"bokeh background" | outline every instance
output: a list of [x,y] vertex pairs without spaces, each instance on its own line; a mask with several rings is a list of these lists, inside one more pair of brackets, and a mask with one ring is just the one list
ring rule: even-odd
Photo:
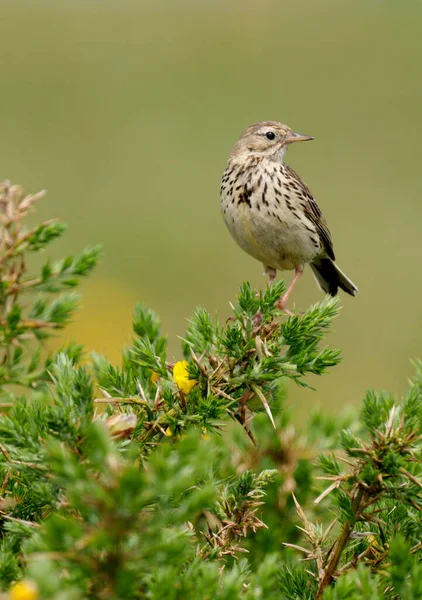
[[[358,298],[342,297],[343,310],[328,341],[343,350],[345,361],[328,376],[310,381],[319,391],[290,388],[289,402],[299,416],[316,404],[337,412],[342,406],[358,403],[367,387],[384,388],[401,396],[412,373],[410,359],[422,355],[421,268],[422,178],[420,149],[422,124],[422,5],[411,1],[339,0],[138,0],[67,0],[42,1],[0,0],[0,178],[23,184],[28,191],[49,190],[39,209],[43,218],[59,217],[70,225],[66,237],[55,245],[57,255],[76,252],[85,245],[102,242],[105,250],[101,266],[83,286],[83,302],[77,320],[65,333],[118,361],[120,348],[130,340],[131,312],[138,299],[156,309],[170,338],[170,358],[180,358],[178,335],[183,335],[189,315],[199,303],[224,320],[241,281],[248,279],[256,286],[265,286],[261,265],[243,253],[231,239],[219,214],[219,184],[228,154],[243,128],[256,121],[271,119],[284,121],[297,131],[315,136],[315,141],[292,148],[286,158],[310,186],[324,212],[333,234],[339,264],[361,289]],[[322,298],[309,270],[296,288],[294,299],[299,310]]]

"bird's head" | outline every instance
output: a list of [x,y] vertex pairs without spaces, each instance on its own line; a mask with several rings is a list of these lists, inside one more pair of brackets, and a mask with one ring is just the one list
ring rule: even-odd
[[289,144],[296,142],[312,140],[313,137],[293,132],[289,127],[279,122],[271,121],[264,121],[252,125],[245,130],[234,147],[231,154],[231,159],[244,159],[252,155],[265,157],[269,157],[281,162]]

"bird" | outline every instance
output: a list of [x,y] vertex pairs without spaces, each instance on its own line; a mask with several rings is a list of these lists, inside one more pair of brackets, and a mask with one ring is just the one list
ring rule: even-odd
[[220,195],[222,215],[229,231],[236,242],[249,255],[262,262],[271,287],[276,277],[277,271],[294,270],[295,274],[287,289],[277,302],[278,308],[289,315],[294,315],[287,307],[287,302],[306,265],[310,265],[318,285],[327,295],[336,296],[339,288],[353,296],[357,295],[358,289],[336,264],[332,238],[325,219],[310,191],[300,177],[284,160],[286,151],[292,143],[314,140],[311,136],[296,133],[286,125],[276,121],[262,121],[249,126],[242,134],[233,148],[221,181]]

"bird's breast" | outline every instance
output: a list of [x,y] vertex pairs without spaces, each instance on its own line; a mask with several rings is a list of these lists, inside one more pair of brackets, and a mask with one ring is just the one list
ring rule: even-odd
[[321,248],[320,241],[314,226],[305,216],[299,195],[292,193],[290,186],[286,187],[283,172],[277,165],[264,164],[249,170],[233,169],[228,168],[223,176],[221,188],[221,207],[224,219],[229,230],[236,242],[249,254],[266,265],[277,269],[288,270],[304,263],[309,262],[319,254]]

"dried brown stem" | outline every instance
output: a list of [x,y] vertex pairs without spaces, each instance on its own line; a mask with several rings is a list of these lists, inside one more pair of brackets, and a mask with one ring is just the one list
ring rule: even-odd
[[[25,234],[20,236],[15,242],[4,254],[0,256],[0,265],[7,261],[16,251],[16,250],[34,234],[38,228],[38,226],[29,231]],[[41,224],[44,226],[48,226],[57,222],[57,219],[51,219]]]
[[339,564],[343,552],[349,540],[355,524],[360,513],[361,507],[364,501],[366,492],[360,485],[352,502],[352,509],[354,518],[345,522],[339,537],[336,543],[330,560],[328,564],[325,568],[323,577],[320,580],[315,600],[320,600],[323,598],[324,590],[332,581]]

